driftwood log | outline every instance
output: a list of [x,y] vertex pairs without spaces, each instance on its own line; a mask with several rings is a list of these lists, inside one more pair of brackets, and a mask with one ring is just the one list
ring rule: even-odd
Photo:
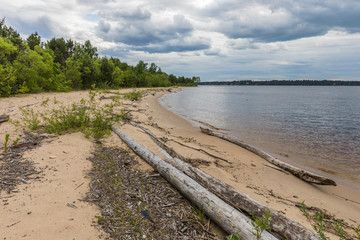
[[[267,211],[272,213],[270,224],[272,232],[285,238],[293,240],[299,240],[306,239],[315,240],[319,238],[311,231],[297,222],[290,219],[256,201],[245,194],[239,192],[232,187],[197,168],[177,158],[173,158],[166,150],[168,148],[165,143],[148,129],[130,120],[131,125],[138,127],[150,136],[158,146],[160,151],[165,157],[167,162],[168,162],[181,171],[190,177],[223,200],[238,210],[244,212],[248,215],[253,212],[256,216],[260,217]],[[172,155],[178,155],[176,152]],[[172,148],[171,151],[175,151]]]
[[[162,148],[163,148],[174,157],[176,157],[182,160],[186,160],[186,158],[182,156],[182,155],[178,153],[173,149],[168,146],[154,134],[151,131],[137,123],[131,120],[129,120],[129,123],[134,126],[139,128],[149,135],[156,144]],[[225,162],[229,164],[233,164],[228,160],[214,155],[202,149],[197,149],[181,143],[173,140],[171,140],[178,144],[182,146],[190,148],[196,151],[197,151],[201,152],[211,157]]]
[[9,115],[0,115],[0,123],[5,122],[7,122],[9,119]]
[[[205,212],[205,214],[209,217],[229,234],[234,234],[238,232],[240,233],[242,238],[247,239],[255,239],[250,219],[222,200],[215,195],[211,193],[191,178],[170,164],[164,161],[159,157],[123,133],[112,125],[112,130],[136,153],[151,165],[152,167],[157,169],[160,174],[184,195]],[[264,231],[261,239],[278,239],[266,231]]]
[[168,158],[167,161],[206,188],[211,192],[215,194],[229,204],[237,209],[245,212],[249,215],[253,213],[260,218],[262,217],[264,213],[268,211],[272,213],[270,224],[271,230],[282,237],[294,240],[300,240],[304,239],[315,240],[319,238],[311,231],[297,222],[289,219],[277,212],[265,206],[251,198],[249,196],[239,192],[225,183],[211,176],[197,168],[176,158]]
[[206,134],[217,137],[237,145],[259,156],[278,167],[287,171],[297,177],[307,182],[320,185],[331,185],[335,186],[337,185],[335,181],[331,179],[318,175],[302,169],[298,168],[287,163],[283,162],[276,158],[261,150],[247,144],[217,133],[215,133],[209,129],[200,127],[201,131]]

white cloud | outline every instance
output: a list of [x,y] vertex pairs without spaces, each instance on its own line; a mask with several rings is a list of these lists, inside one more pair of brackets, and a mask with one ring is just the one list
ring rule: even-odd
[[46,40],[54,36],[68,38],[82,42],[88,39],[97,46],[101,54],[112,55],[123,58],[130,63],[135,63],[141,59],[150,62],[155,62],[165,71],[183,75],[198,75],[204,80],[245,79],[253,78],[260,79],[287,78],[339,78],[355,80],[360,76],[359,64],[360,48],[360,3],[356,0],[341,1],[279,0],[275,1],[261,0],[193,0],[179,1],[157,0],[150,1],[140,0],[127,1],[123,0],[65,0],[61,1],[49,0],[36,0],[32,1],[18,0],[1,0],[0,17],[6,17],[6,24],[11,25],[25,36],[36,31]]

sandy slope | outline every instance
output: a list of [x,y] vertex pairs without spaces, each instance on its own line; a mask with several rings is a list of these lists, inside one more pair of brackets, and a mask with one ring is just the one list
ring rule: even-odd
[[[148,94],[140,103],[132,103],[125,101],[124,107],[130,111],[133,118],[158,136],[168,139],[167,144],[186,157],[192,158],[199,168],[229,184],[235,188],[262,203],[311,228],[305,218],[294,204],[305,200],[307,205],[325,209],[331,214],[346,221],[350,225],[354,226],[360,223],[360,192],[341,186],[315,186],[264,165],[266,161],[255,155],[230,143],[201,133],[199,129],[194,127],[188,122],[165,109],[158,103],[157,98],[165,93]],[[39,181],[31,181],[27,184],[18,185],[18,192],[9,194],[0,192],[0,238],[5,239],[87,239],[98,239],[102,233],[93,226],[99,213],[98,209],[84,202],[80,201],[88,190],[88,180],[85,172],[91,168],[90,162],[86,160],[93,150],[93,143],[79,133],[61,136],[48,141],[44,141],[40,147],[26,152],[25,157],[34,161],[38,168],[44,169],[44,177]],[[18,109],[19,105],[40,110],[45,108],[40,104],[49,98],[48,107],[53,107],[57,101],[66,105],[70,104],[88,96],[87,91],[66,93],[47,93],[0,99],[0,114],[9,114],[12,119],[19,119],[21,115]],[[161,155],[157,147],[153,142],[143,131],[128,124],[116,124],[120,129],[156,154]],[[13,141],[23,133],[8,122],[0,124],[0,146],[3,146],[5,133],[10,133],[10,140]],[[201,148],[210,153],[232,162],[232,164],[211,157],[191,148]],[[111,145],[120,143],[118,139],[113,135],[104,141]],[[147,164],[143,162],[141,169],[148,170]],[[74,204],[77,208],[68,207],[67,203]],[[112,100],[106,99],[102,103],[107,103]]]

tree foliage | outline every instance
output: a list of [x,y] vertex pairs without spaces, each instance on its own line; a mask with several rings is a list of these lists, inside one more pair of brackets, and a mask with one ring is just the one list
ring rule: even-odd
[[21,93],[31,93],[43,91],[67,91],[73,89],[89,89],[95,86],[99,88],[142,87],[164,87],[173,85],[184,86],[196,86],[200,81],[200,77],[187,78],[183,77],[177,77],[172,74],[169,75],[161,70],[155,63],[148,64],[141,60],[134,66],[129,65],[117,58],[111,57],[110,58],[104,57],[99,58],[97,48],[88,40],[83,44],[75,42],[71,39],[57,38],[53,38],[43,45],[41,38],[37,32],[31,34],[26,39],[22,39],[19,33],[12,28],[5,25],[5,18],[0,21],[0,97]]

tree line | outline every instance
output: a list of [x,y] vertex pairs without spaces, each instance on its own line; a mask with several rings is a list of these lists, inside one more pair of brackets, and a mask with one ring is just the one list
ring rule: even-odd
[[202,85],[239,85],[260,86],[360,86],[360,81],[351,81],[329,80],[282,80],[260,81],[246,80],[243,80],[239,81],[222,81],[202,82],[197,84]]
[[70,39],[58,38],[53,38],[45,43],[41,42],[41,38],[37,32],[33,33],[25,39],[22,39],[19,33],[11,27],[5,26],[5,19],[0,20],[0,97],[21,93],[31,93],[45,91],[68,91],[73,89],[108,88],[135,87],[155,87],[180,86],[196,86],[200,81],[200,77],[194,77],[190,78],[181,76],[179,77],[164,72],[154,63],[148,64],[141,60],[134,66],[129,65],[117,58],[111,57],[99,57],[97,48],[91,44],[89,39],[82,44]]

